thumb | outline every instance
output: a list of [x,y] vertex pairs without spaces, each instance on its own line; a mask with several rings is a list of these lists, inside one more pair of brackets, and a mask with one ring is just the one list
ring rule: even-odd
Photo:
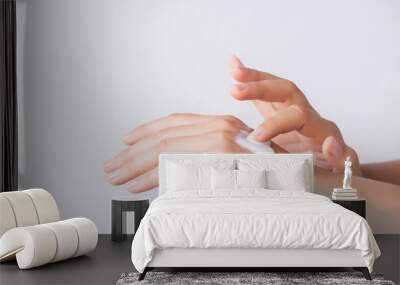
[[345,147],[343,143],[339,142],[339,140],[333,136],[328,136],[324,141],[322,145],[322,152],[326,160],[331,167],[333,171],[340,171],[343,169],[343,165],[344,151]]
[[324,141],[322,145],[322,152],[329,165],[331,166],[334,172],[339,172],[343,171],[344,167],[344,162],[349,155],[353,163],[354,174],[358,174],[359,170],[359,164],[358,157],[354,150],[345,145],[345,143],[341,140],[340,140],[333,136],[328,136]]

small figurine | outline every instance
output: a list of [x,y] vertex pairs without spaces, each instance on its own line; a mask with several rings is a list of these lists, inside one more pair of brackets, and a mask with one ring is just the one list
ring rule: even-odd
[[351,184],[352,180],[352,163],[350,159],[350,157],[347,157],[344,163],[344,175],[342,188],[334,188],[332,195],[332,199],[335,200],[357,200],[358,198],[357,190],[358,189],[352,188]]
[[351,170],[352,163],[350,159],[350,157],[347,157],[345,162],[344,163],[344,174],[343,185],[343,189],[352,189],[351,184],[352,172],[352,168]]

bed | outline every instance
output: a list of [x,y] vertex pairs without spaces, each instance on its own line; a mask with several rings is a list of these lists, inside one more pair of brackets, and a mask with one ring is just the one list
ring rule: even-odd
[[141,273],[138,279],[143,279],[147,271],[156,268],[181,268],[185,267],[206,268],[236,268],[242,271],[246,268],[297,267],[351,267],[363,272],[365,278],[370,279],[374,261],[381,254],[366,220],[354,213],[334,203],[328,198],[314,193],[313,184],[313,158],[311,154],[161,154],[159,161],[159,197],[152,202],[135,235],[132,245],[132,261],[136,269]]

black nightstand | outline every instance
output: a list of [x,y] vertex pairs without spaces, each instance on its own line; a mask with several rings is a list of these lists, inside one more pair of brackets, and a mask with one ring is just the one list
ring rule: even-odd
[[361,216],[361,217],[366,218],[366,200],[364,199],[358,198],[360,199],[352,200],[337,200],[333,199],[332,201],[337,204],[338,204],[347,209],[356,213]]
[[149,206],[150,198],[143,195],[135,194],[134,196],[133,194],[129,196],[123,196],[113,197],[112,202],[112,220],[111,218],[112,226],[111,224],[112,233],[111,235],[112,241],[119,242],[123,241],[127,239],[127,234],[123,232],[127,222],[124,218],[124,212],[134,212],[134,227],[135,231],[138,229],[139,225],[147,210]]

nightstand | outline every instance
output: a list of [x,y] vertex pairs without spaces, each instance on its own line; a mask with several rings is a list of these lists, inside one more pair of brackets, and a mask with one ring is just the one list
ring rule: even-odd
[[366,218],[366,200],[361,198],[353,200],[340,200],[332,199],[333,202],[340,205],[345,208],[356,213],[361,216],[361,217]]
[[111,235],[112,241],[120,242],[126,240],[127,236],[126,229],[128,221],[126,219],[126,212],[134,212],[134,226],[134,230],[136,231],[149,206],[150,198],[143,195],[132,195],[128,196],[120,196],[112,198],[112,226],[111,224],[112,233]]

